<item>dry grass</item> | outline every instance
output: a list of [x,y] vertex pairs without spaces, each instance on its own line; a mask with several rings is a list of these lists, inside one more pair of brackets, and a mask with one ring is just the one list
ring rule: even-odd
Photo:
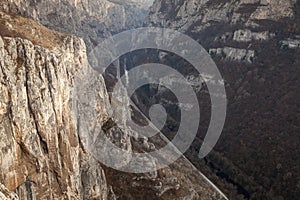
[[63,45],[63,41],[68,35],[51,30],[36,22],[30,19],[24,18],[17,15],[13,15],[2,11],[0,11],[0,35],[4,37],[14,37],[12,38],[18,37],[30,40],[33,44],[41,46],[50,49],[58,48]]

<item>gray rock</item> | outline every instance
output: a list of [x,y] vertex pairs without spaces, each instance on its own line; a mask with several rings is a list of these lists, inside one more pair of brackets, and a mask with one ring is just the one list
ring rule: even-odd
[[249,63],[252,63],[255,56],[255,52],[254,50],[240,49],[229,47],[225,47],[223,48],[215,48],[209,49],[209,54],[213,56],[217,55],[222,57],[224,59],[236,61],[245,61]]
[[[156,0],[151,8],[149,19],[151,24],[157,26],[170,27],[182,30],[188,30],[193,24],[198,24],[196,30],[200,32],[203,28],[212,26],[212,24],[218,23],[241,24],[245,24],[250,27],[260,26],[255,22],[258,20],[278,20],[284,18],[293,18],[294,16],[293,7],[297,0],[279,0],[281,1],[273,0],[232,0],[221,3],[217,1],[207,0],[203,0],[199,1],[195,0],[180,1]],[[258,5],[254,10],[249,10],[243,11],[244,6]]]
[[[178,199],[189,198],[192,190],[194,196],[203,199],[227,199],[224,195],[199,172],[184,156],[171,166],[156,172],[140,174],[130,174],[117,171],[103,166],[91,154],[90,149],[83,136],[87,133],[94,133],[91,138],[106,137],[116,145],[130,152],[142,152],[148,149],[152,150],[156,147],[146,140],[140,145],[136,145],[136,141],[131,141],[129,134],[133,135],[122,123],[120,127],[114,121],[114,109],[110,104],[109,99],[102,76],[95,72],[88,64],[84,42],[79,38],[49,30],[34,21],[0,12],[0,16],[8,22],[3,28],[5,37],[0,37],[0,140],[0,177],[1,183],[7,189],[0,189],[0,195],[10,198],[10,193],[14,190],[20,199],[114,199],[122,197],[133,199],[157,198]],[[155,160],[150,158],[142,160],[148,168],[156,165]],[[105,147],[101,153],[110,152]],[[113,106],[128,106],[121,103]],[[124,165],[130,161],[125,159]],[[14,38],[15,34],[20,37]]]
[[286,40],[282,40],[281,43],[281,48],[286,48],[286,47],[291,49],[295,49],[300,48],[300,40],[298,39],[293,39],[289,38]]
[[141,6],[130,1],[108,0],[79,0],[47,1],[38,1],[32,0],[16,1],[12,2],[8,0],[5,0],[0,3],[0,8],[10,13],[14,13],[26,17],[33,19],[54,30],[70,33],[82,37],[86,43],[89,51],[106,37],[112,33],[122,31],[122,30],[141,26],[145,23],[147,12],[144,6]]
[[1,105],[0,121],[1,125],[0,132],[1,142],[0,164],[1,170],[0,175],[2,182],[9,191],[21,191],[18,196],[22,198],[30,194],[33,199],[78,199],[107,198],[108,190],[103,172],[97,161],[87,154],[79,142],[76,123],[72,113],[72,104],[74,96],[74,78],[80,70],[88,67],[84,42],[76,37],[65,35],[60,46],[56,46],[53,51],[38,45],[34,45],[31,41],[19,38],[0,37],[0,64],[1,68],[0,75],[1,79],[0,88],[1,92],[0,99]]

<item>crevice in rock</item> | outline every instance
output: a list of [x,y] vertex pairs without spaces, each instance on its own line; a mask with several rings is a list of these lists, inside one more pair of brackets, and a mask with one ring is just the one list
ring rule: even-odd
[[[30,73],[27,61],[24,61],[23,64],[25,68],[25,82],[24,82],[26,90],[26,95],[28,107],[28,109],[30,116],[32,116],[34,122],[35,128],[37,132],[38,138],[39,136],[40,143],[44,153],[47,154],[48,154],[48,147],[46,141],[45,142],[41,135],[38,124],[38,120],[35,115],[34,111],[31,105],[30,91],[29,80]],[[27,60],[29,60],[29,59],[26,54],[25,46],[23,44],[22,46],[24,53],[24,58]]]
[[27,176],[27,179],[25,183],[25,187],[27,195],[27,200],[33,200],[33,192],[31,186],[32,188],[32,183],[31,182],[28,178]]
[[87,153],[84,147],[84,145],[82,141],[79,133],[80,127],[80,120],[81,122],[80,117],[78,117],[76,124],[77,130],[77,134],[79,145],[83,152],[86,153]]
[[52,106],[53,111],[55,116],[56,126],[56,130],[59,135],[60,130],[59,132],[60,126],[56,123],[58,123],[57,114],[55,107],[56,107],[55,104],[53,90],[54,88],[52,84],[52,79],[50,67],[48,62],[45,62],[45,74],[48,84],[48,88],[50,95]]

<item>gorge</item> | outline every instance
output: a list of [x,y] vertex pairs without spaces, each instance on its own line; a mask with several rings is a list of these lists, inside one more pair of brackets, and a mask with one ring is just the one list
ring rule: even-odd
[[[279,199],[296,199],[300,196],[299,149],[299,126],[300,6],[300,0],[157,0],[153,1],[85,0],[1,0],[0,5],[0,180],[0,199],[171,199]],[[201,119],[197,136],[188,151],[172,165],[154,172],[139,174],[132,174],[115,170],[104,165],[89,153],[80,135],[93,128],[117,145],[129,152],[147,152],[155,150],[160,142],[145,138],[135,138],[129,128],[116,123],[116,115],[129,116],[127,105],[114,101],[111,91],[116,81],[115,68],[124,68],[122,73],[146,62],[162,63],[188,74],[192,73],[191,66],[186,61],[171,53],[152,49],[136,51],[123,56],[111,68],[111,74],[101,75],[91,67],[88,57],[96,46],[110,36],[126,30],[144,26],[170,28],[185,33],[201,44],[215,61],[224,79],[228,102],[227,118],[220,140],[212,152],[203,159],[199,159],[198,152],[208,127],[211,114],[211,104],[206,84],[194,77],[190,78],[202,86],[196,89],[201,111]],[[174,116],[178,116],[178,109],[168,103],[173,95],[157,87],[146,87],[138,91],[132,99],[147,116],[151,105],[160,99]],[[169,117],[164,129],[166,137],[172,138],[176,131],[180,118]],[[155,165],[155,160],[143,160],[145,166]],[[143,117],[137,114],[135,119],[143,121]]]

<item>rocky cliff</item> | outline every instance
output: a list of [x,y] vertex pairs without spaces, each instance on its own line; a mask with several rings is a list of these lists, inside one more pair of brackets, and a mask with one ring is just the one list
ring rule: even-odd
[[[192,37],[205,47],[215,61],[225,80],[228,102],[227,120],[222,137],[214,152],[202,161],[195,157],[195,150],[191,149],[188,156],[210,179],[215,181],[231,199],[296,199],[300,194],[300,178],[295,167],[299,165],[297,145],[299,147],[299,115],[297,111],[299,95],[298,89],[300,85],[299,81],[300,51],[299,47],[300,31],[300,2],[295,0],[280,1],[272,0],[190,0],[182,1],[156,0],[150,11],[149,21],[150,25],[178,29]],[[200,131],[205,132],[209,116],[210,108],[205,108],[210,103],[205,90],[200,93],[202,100],[202,116]],[[176,63],[168,61],[176,66],[183,66],[183,62]],[[200,142],[204,135],[199,133]]]
[[58,1],[54,0],[48,1],[27,0],[23,1],[9,1],[5,0],[0,2],[0,8],[10,13],[18,14],[24,17],[27,17],[39,22],[49,28],[55,30],[62,32],[71,33],[81,37],[84,39],[89,51],[93,47],[97,45],[102,39],[115,32],[118,32],[125,29],[140,26],[144,24],[146,19],[147,13],[145,6],[133,3],[130,1],[88,0],[68,0]]
[[238,24],[242,24],[248,27],[255,27],[259,26],[259,20],[276,20],[295,17],[294,8],[297,0],[278,1],[270,0],[220,0],[216,1],[204,0],[199,1],[195,0],[178,1],[162,0],[156,0],[151,8],[150,23],[186,30],[197,23],[197,31],[201,30],[220,22],[227,23],[233,25]]
[[[79,143],[76,120],[73,116],[72,108],[75,86],[75,78],[81,70],[88,68],[85,45],[83,41],[73,36],[61,34],[50,30],[33,21],[19,17],[11,16],[1,12],[1,37],[0,41],[1,63],[1,98],[0,102],[1,108],[1,154],[0,158],[1,168],[0,182],[5,185],[8,191],[14,191],[20,199],[91,199],[95,198],[108,199],[109,193],[104,173],[98,162],[88,155]],[[98,82],[104,88],[104,83]]]
[[[207,0],[201,1],[197,1],[191,0],[174,2],[166,0],[154,1],[154,3],[150,10],[149,23],[154,26],[168,27],[180,30],[191,35],[195,35],[195,39],[208,48],[217,47],[210,50],[210,53],[215,55],[218,54],[228,59],[241,61],[245,60],[251,63],[255,56],[254,51],[246,52],[242,49],[255,50],[255,47],[247,46],[252,42],[259,41],[263,42],[268,41],[276,36],[279,36],[279,33],[285,31],[279,29],[288,29],[292,32],[297,32],[299,29],[299,17],[296,13],[296,0],[281,1],[249,0],[245,0],[239,1],[235,0],[223,1],[211,1]],[[293,34],[294,41],[292,46],[298,47],[297,40]]]
[[[0,140],[0,168],[0,197],[6,199],[133,199],[227,199],[224,195],[191,164],[184,156],[171,166],[149,174],[130,174],[117,171],[103,165],[89,154],[88,147],[81,137],[87,130],[95,128],[86,125],[97,125],[100,135],[108,137],[112,142],[125,147],[129,152],[144,152],[151,146],[150,142],[129,137],[126,128],[117,126],[113,119],[113,114],[102,76],[97,73],[88,65],[85,44],[82,40],[74,36],[52,31],[35,21],[0,11],[0,64],[1,68],[0,75]],[[2,6],[5,10],[11,12],[15,7],[3,3]],[[16,7],[16,14],[21,11]],[[19,5],[27,2],[21,1]],[[12,5],[18,5],[17,1]]]
[[[131,1],[126,2],[117,0],[39,1],[32,0],[14,1],[3,0],[0,4],[1,11],[0,20],[0,61],[1,65],[0,122],[1,151],[0,160],[0,197],[4,199],[133,199],[227,199],[224,195],[208,180],[184,157],[169,167],[150,174],[128,174],[106,167],[90,156],[88,149],[80,136],[89,128],[96,124],[99,133],[130,152],[145,152],[153,150],[153,143],[147,140],[131,137],[128,129],[116,125],[114,115],[124,108],[115,105],[111,106],[102,76],[98,75],[87,63],[86,54],[107,36],[127,28],[139,26],[144,23],[145,14],[144,5],[138,6]],[[149,25],[174,28],[186,33],[201,43],[215,60],[224,78],[229,102],[227,120],[222,137],[214,152],[203,160],[199,160],[197,151],[209,120],[210,104],[205,87],[198,91],[202,100],[201,125],[198,137],[187,155],[200,170],[204,172],[214,182],[232,199],[297,199],[299,195],[298,159],[299,151],[299,116],[297,112],[299,96],[297,92],[299,85],[299,40],[300,8],[299,1],[251,0],[220,0],[216,1],[202,0],[173,1],[169,0],[156,0],[150,11]],[[187,64],[161,51],[165,64],[179,67]],[[49,30],[35,21],[39,22],[51,29],[83,37],[87,47],[87,51],[83,41],[73,36]],[[140,59],[142,63],[152,55],[148,54]],[[31,17],[34,21],[17,16]]]

